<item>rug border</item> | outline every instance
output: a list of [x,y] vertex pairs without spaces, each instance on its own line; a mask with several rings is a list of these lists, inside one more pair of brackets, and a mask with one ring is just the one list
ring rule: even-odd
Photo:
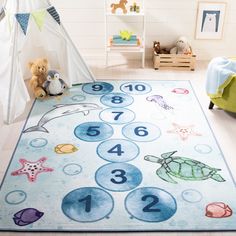
[[[166,229],[160,230],[130,230],[132,231],[124,230],[108,230],[110,229],[104,230],[106,229],[100,230],[77,230],[73,229],[69,230],[55,230],[51,229],[43,230],[38,230],[30,229],[32,230],[18,229],[1,229],[0,227],[0,232],[14,232],[37,233],[63,233],[67,232],[72,233],[70,232],[79,233],[102,233],[100,232],[109,233],[128,233],[137,232],[141,233],[146,232],[152,233],[150,232],[167,232],[171,233],[180,232],[235,232],[236,230],[236,229],[232,229],[212,230],[208,229],[208,230],[203,229],[195,230],[164,230]],[[129,80],[98,80],[94,82],[117,82],[121,81],[134,82],[145,82],[168,81],[175,81],[182,81],[187,82],[189,83],[197,102],[198,103],[207,123],[215,140],[220,152],[224,162],[228,170],[232,180],[236,188],[236,182],[233,177],[232,173],[225,158],[221,148],[210,124],[205,113],[201,104],[197,96],[193,86],[190,80],[133,80],[127,79]],[[35,99],[31,106],[29,113],[23,126],[19,137],[14,149],[7,167],[0,185],[0,192],[2,187],[9,169],[14,157],[17,148],[23,134],[23,130],[24,130],[28,122],[28,120],[31,114],[37,100],[38,99]],[[76,84],[72,86],[74,87],[83,85],[81,84]]]

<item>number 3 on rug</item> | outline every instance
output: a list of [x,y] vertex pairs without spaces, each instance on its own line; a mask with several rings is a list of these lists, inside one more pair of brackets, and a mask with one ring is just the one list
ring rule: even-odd
[[113,163],[111,164],[107,164],[103,166],[98,169],[95,175],[95,177],[97,184],[106,189],[116,192],[128,191],[137,187],[142,181],[142,174],[140,170],[136,167],[130,164],[124,163]]

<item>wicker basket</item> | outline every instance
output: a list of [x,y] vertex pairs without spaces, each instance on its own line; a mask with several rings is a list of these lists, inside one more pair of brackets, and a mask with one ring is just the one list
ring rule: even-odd
[[192,54],[191,55],[177,54],[156,54],[155,50],[153,53],[153,58],[154,68],[155,70],[162,69],[182,70],[186,70],[193,71],[195,70],[196,59],[196,55]]

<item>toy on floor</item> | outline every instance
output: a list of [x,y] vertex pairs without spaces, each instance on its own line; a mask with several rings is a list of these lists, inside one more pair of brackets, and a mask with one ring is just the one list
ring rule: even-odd
[[161,48],[160,43],[161,42],[154,41],[153,46],[154,52],[157,54],[169,54],[170,52],[165,48]]
[[43,58],[39,58],[32,62],[30,62],[28,63],[32,76],[29,82],[30,87],[33,92],[35,97],[38,98],[44,98],[46,95],[46,93],[44,89],[43,88],[43,84],[46,80],[46,78],[48,70],[48,63],[47,59]]
[[129,2],[126,0],[120,0],[118,4],[113,3],[111,4],[112,12],[114,15],[116,12],[116,10],[120,8],[121,10],[122,8],[123,14],[126,14],[127,13],[126,4]]
[[181,54],[190,55],[192,54],[192,50],[186,37],[181,36],[176,42],[175,48],[174,46],[170,51],[170,54]]
[[62,95],[66,87],[67,87],[65,82],[61,79],[59,73],[57,71],[53,70],[49,70],[47,74],[47,79],[43,85],[44,89],[46,90],[48,95],[53,96],[55,96]]

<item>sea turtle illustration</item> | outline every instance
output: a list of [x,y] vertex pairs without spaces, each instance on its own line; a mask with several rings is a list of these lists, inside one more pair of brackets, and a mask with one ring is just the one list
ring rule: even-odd
[[165,181],[172,183],[177,183],[176,181],[172,179],[171,175],[178,178],[185,180],[195,181],[204,180],[211,178],[212,179],[219,182],[223,182],[226,180],[216,173],[222,169],[219,169],[213,168],[207,165],[196,160],[190,159],[185,157],[173,156],[177,151],[172,151],[174,152],[162,153],[161,158],[151,155],[147,155],[143,158],[148,161],[161,164],[161,168],[157,169],[156,173],[159,177]]

